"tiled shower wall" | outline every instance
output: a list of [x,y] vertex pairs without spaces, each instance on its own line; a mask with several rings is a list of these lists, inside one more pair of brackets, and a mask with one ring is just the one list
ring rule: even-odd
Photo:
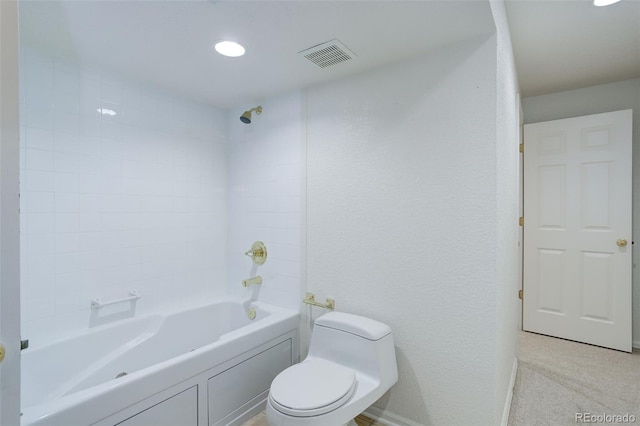
[[[249,125],[241,123],[239,117],[243,108],[230,111],[228,129],[229,134],[228,153],[228,293],[298,310],[302,301],[301,292],[302,214],[304,171],[304,134],[305,124],[303,94],[297,91],[268,99],[260,104],[264,108],[261,115],[253,114],[253,121]],[[268,258],[264,265],[256,266],[244,254],[255,240],[262,240],[267,246]],[[241,285],[242,280],[257,275],[263,276],[263,285],[245,290]],[[247,109],[256,105],[245,105]]]
[[226,193],[225,112],[148,88],[96,69],[88,69],[23,48],[21,52],[21,227],[22,335],[34,343],[43,342],[102,321],[132,314],[129,302],[106,309],[97,316],[90,308],[90,300],[97,297],[105,300],[124,297],[133,289],[143,297],[135,305],[135,314],[197,302],[224,292],[226,279]]

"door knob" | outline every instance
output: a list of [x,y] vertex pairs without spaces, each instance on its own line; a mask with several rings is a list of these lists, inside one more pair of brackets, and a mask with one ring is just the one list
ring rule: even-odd
[[625,239],[618,239],[616,242],[616,244],[620,247],[625,247],[627,244],[627,240]]

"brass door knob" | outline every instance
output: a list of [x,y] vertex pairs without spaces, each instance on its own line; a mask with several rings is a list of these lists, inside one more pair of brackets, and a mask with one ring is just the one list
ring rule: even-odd
[[620,247],[625,247],[627,244],[627,240],[625,239],[618,239],[616,242],[616,244]]

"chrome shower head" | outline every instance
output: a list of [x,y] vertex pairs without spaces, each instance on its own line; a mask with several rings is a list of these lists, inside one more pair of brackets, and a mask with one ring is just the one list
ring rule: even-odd
[[251,117],[251,113],[255,111],[258,115],[262,113],[262,109],[261,105],[246,111],[240,116],[240,120],[244,123],[249,125],[252,121]]

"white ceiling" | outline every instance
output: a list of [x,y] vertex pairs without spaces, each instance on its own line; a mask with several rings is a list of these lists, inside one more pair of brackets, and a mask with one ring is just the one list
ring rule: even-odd
[[[22,1],[20,5],[21,40],[26,44],[44,46],[48,51],[118,71],[127,76],[223,107],[249,104],[277,93],[341,77],[402,60],[453,42],[492,33],[493,27],[490,10],[486,2],[479,1],[243,1],[180,1]],[[335,38],[339,39],[358,56],[353,60],[323,70],[296,53]],[[213,42],[222,39],[234,40],[244,45],[248,52],[241,58],[224,58],[212,50]]]
[[640,77],[640,0],[625,0],[607,7],[594,7],[591,0],[546,1],[518,0],[507,0],[507,12],[522,97],[531,96]]
[[[490,34],[494,29],[488,2],[483,0],[361,1],[300,0],[296,1],[244,0],[212,1],[112,1],[33,1],[21,0],[20,5],[21,43],[38,46],[62,56],[99,66],[137,80],[224,108],[249,105],[278,93],[354,74],[412,57],[463,40]],[[529,96],[640,76],[640,0],[623,0],[619,4],[605,8],[595,8],[589,0],[507,0],[507,7],[522,95]],[[356,59],[322,70],[299,56],[297,52],[334,38],[338,39],[358,55]],[[239,58],[225,58],[212,51],[212,43],[222,39],[236,40],[246,46],[247,54]]]

